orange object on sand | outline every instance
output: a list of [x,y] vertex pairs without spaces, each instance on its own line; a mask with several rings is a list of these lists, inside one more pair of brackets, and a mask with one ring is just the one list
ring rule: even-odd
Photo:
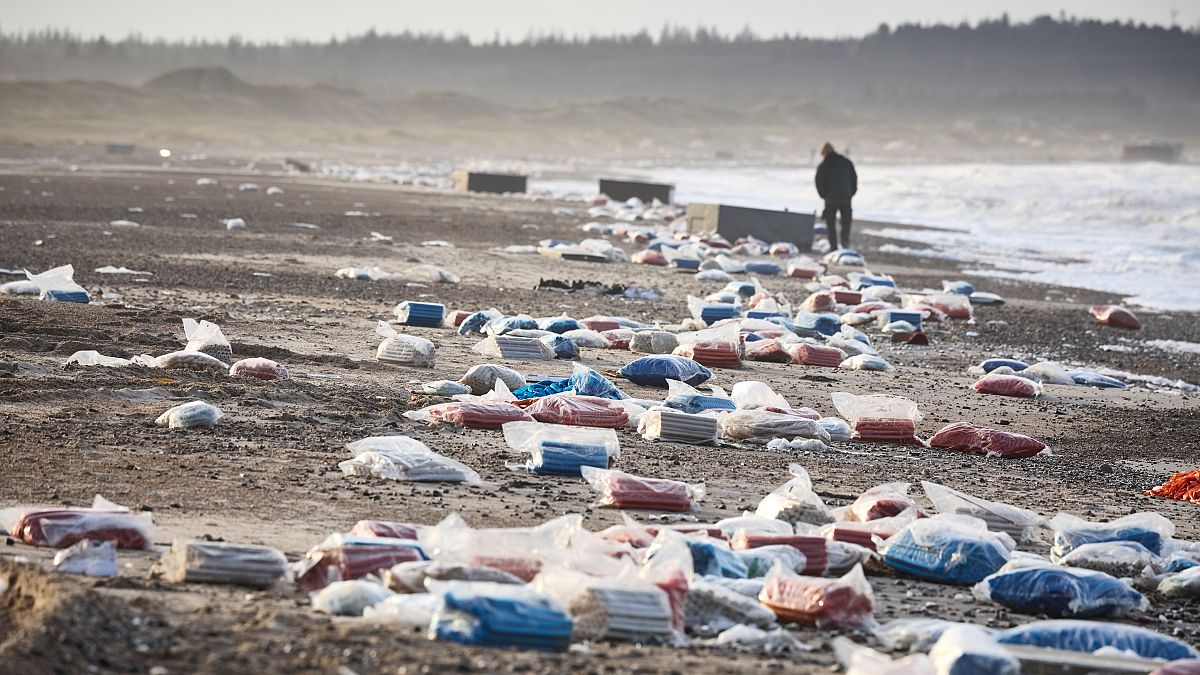
[[1146,491],[1145,495],[1162,497],[1200,505],[1200,468],[1194,470],[1177,472],[1161,485]]

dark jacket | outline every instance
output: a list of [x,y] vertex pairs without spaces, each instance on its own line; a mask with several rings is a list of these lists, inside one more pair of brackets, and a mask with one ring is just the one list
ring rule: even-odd
[[852,197],[857,193],[857,175],[853,163],[845,157],[835,152],[831,152],[826,156],[818,167],[815,178],[815,183],[819,196],[828,203],[840,205],[850,205]]

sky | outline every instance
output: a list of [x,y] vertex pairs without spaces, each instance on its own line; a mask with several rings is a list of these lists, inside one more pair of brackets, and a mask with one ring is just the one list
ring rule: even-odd
[[796,34],[815,37],[857,36],[874,31],[880,23],[972,23],[1007,12],[1015,22],[1043,14],[1126,20],[1170,26],[1174,9],[1180,25],[1191,28],[1200,25],[1200,3],[1195,0],[1061,0],[1051,3],[1028,0],[845,0],[840,3],[805,0],[431,0],[0,0],[0,30],[7,33],[48,28],[63,28],[91,37],[101,34],[116,39],[137,32],[148,38],[189,39],[194,37],[223,40],[235,35],[250,41],[280,41],[292,38],[319,40],[361,33],[373,28],[380,32],[416,31],[467,35],[474,41],[488,41],[498,34],[503,39],[518,40],[530,34],[560,33],[568,36],[607,35],[648,30],[655,35],[664,24],[689,28],[715,26],[724,33],[735,33],[746,27],[761,35]]

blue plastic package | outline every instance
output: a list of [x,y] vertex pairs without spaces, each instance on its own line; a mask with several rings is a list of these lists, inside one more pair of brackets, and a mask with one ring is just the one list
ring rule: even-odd
[[519,400],[525,400],[542,397],[566,391],[572,389],[569,378],[557,380],[544,380],[519,388],[511,393]]
[[539,324],[538,328],[552,333],[561,334],[571,330],[576,330],[584,327],[574,318],[563,316],[543,319]]
[[761,335],[752,332],[742,334],[743,341],[747,343],[760,341],[764,339]]
[[682,356],[672,355],[652,355],[637,359],[627,364],[618,371],[620,375],[634,384],[662,388],[668,388],[667,380],[677,380],[693,386],[698,386],[711,378],[712,374],[710,370],[693,360]]
[[399,322],[405,325],[423,327],[441,327],[445,316],[445,308],[444,304],[410,301],[404,301],[399,304],[395,311]]
[[580,468],[585,465],[603,469],[609,469],[609,456],[607,448],[602,445],[583,444],[551,439],[542,439],[536,443],[540,452],[528,462],[527,467],[535,473],[552,475],[581,476]]
[[530,315],[518,315],[505,317],[496,321],[492,324],[496,333],[502,335],[515,330],[538,330],[537,322]]
[[757,288],[752,282],[732,281],[727,284],[722,290],[732,292],[744,298],[750,298],[757,292]]
[[989,373],[994,370],[1001,367],[1008,367],[1015,371],[1021,371],[1028,368],[1028,364],[1018,360],[1013,359],[996,358],[984,360],[980,365],[985,373]]
[[755,319],[762,319],[764,320],[779,317],[788,318],[787,314],[781,311],[772,311],[748,310],[745,314],[746,318]]
[[1193,648],[1181,641],[1148,629],[1126,624],[1066,619],[1033,622],[1002,632],[997,640],[1002,644],[1014,644],[1090,653],[1106,647],[1124,651],[1131,651],[1143,658],[1174,660],[1200,656]]
[[581,355],[578,347],[575,342],[561,335],[555,335],[541,337],[543,342],[552,348],[555,354],[555,359],[578,359]]
[[695,414],[707,410],[736,410],[736,403],[728,396],[704,395],[687,385],[676,381],[670,381],[668,385],[669,393],[663,405],[691,414]]
[[742,579],[747,577],[748,568],[745,562],[729,549],[716,542],[693,538],[686,538],[692,557],[694,574]]
[[677,269],[698,270],[700,266],[700,262],[699,259],[678,257],[669,259],[669,266]]
[[1175,574],[1200,565],[1200,561],[1179,554],[1175,554],[1167,558],[1164,562],[1162,567],[1162,571],[1167,574]]
[[960,281],[943,281],[943,292],[952,294],[956,294],[969,296],[975,292],[974,286],[970,282],[958,280]]
[[90,295],[85,291],[63,290],[47,290],[42,295],[42,299],[51,301],[75,303],[86,304],[90,302]]
[[938,516],[917,520],[888,540],[882,550],[884,562],[894,569],[921,578],[944,583],[963,585],[975,584],[998,571],[1008,561],[1008,551],[993,534],[988,533],[985,523],[976,519],[950,515]]
[[815,333],[828,337],[840,331],[842,324],[840,317],[834,314],[817,314],[800,310],[795,317],[794,328],[801,335]]
[[478,311],[471,314],[461,322],[458,328],[458,334],[462,336],[479,335],[483,335],[485,326],[493,319],[492,315],[485,311]]
[[616,400],[622,400],[628,397],[619,390],[615,384],[595,370],[576,364],[575,371],[568,381],[569,388],[574,390],[578,396],[592,396]]
[[1104,523],[1089,522],[1066,513],[1059,513],[1047,523],[1055,533],[1051,553],[1053,559],[1060,559],[1081,545],[1108,542],[1130,541],[1140,544],[1156,556],[1162,554],[1163,545],[1175,532],[1174,523],[1156,512],[1143,512],[1129,515]]
[[524,586],[479,582],[449,582],[442,592],[430,626],[431,637],[463,644],[496,647],[514,647],[547,651],[564,651],[570,646],[573,627],[572,620],[547,598]]
[[1102,388],[1125,389],[1127,385],[1123,382],[1117,379],[1089,371],[1068,371],[1068,375],[1072,378],[1077,385],[1088,386]]
[[863,274],[856,279],[853,284],[853,290],[858,291],[871,286],[877,286],[896,287],[895,281],[888,275],[879,276]]
[[842,335],[865,344],[870,345],[871,343],[869,336],[862,331],[847,325],[843,325],[839,331]]
[[1022,671],[1020,661],[997,642],[994,633],[983,627],[969,624],[952,624],[945,628],[929,652],[929,657],[938,675],[1019,675]]
[[980,582],[973,590],[977,598],[994,602],[1017,612],[1036,615],[1041,614],[1056,618],[1086,618],[1102,616],[1120,616],[1144,604],[1144,597],[1126,583],[1103,572],[1077,568],[1045,565],[1017,569],[992,575]]
[[757,261],[750,261],[745,264],[745,272],[751,274],[757,274],[767,276],[776,276],[782,273],[782,267],[775,262]]

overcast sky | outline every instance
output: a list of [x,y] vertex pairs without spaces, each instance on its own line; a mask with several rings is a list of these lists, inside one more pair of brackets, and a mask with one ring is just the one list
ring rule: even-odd
[[1195,0],[1059,0],[1053,3],[1024,0],[913,0],[850,0],[840,3],[805,0],[478,0],[0,0],[0,30],[7,32],[53,27],[93,36],[121,37],[136,31],[147,37],[224,39],[236,34],[255,41],[301,38],[320,40],[375,29],[381,32],[419,31],[468,34],[474,40],[489,40],[498,32],[502,38],[520,39],[530,33],[560,32],[567,35],[630,33],[645,28],[655,34],[665,23],[687,27],[714,26],[730,34],[746,26],[760,34],[798,33],[811,36],[856,36],[875,30],[879,23],[975,21],[1008,12],[1013,20],[1024,20],[1040,14],[1066,14],[1092,18],[1132,20],[1163,25],[1171,24],[1173,8],[1178,10],[1178,23],[1188,28],[1200,24],[1200,3]]

